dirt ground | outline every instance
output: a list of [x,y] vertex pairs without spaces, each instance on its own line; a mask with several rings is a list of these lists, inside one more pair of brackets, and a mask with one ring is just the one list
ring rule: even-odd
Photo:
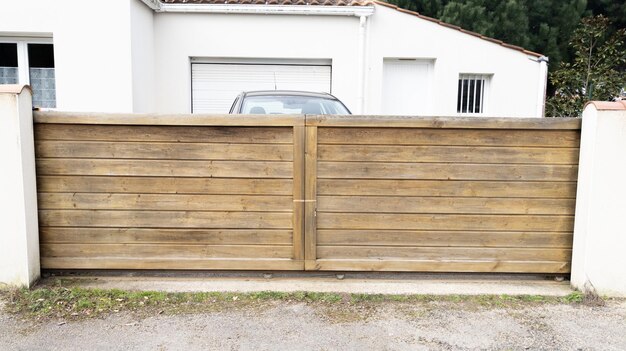
[[564,304],[546,304],[512,307],[469,306],[455,302],[403,303],[375,303],[363,305],[340,304],[332,305],[299,302],[271,301],[265,304],[250,308],[229,308],[211,312],[199,313],[138,315],[128,312],[72,321],[55,319],[40,321],[32,320],[0,311],[0,350],[479,350],[626,350],[626,301],[611,301],[600,307]]

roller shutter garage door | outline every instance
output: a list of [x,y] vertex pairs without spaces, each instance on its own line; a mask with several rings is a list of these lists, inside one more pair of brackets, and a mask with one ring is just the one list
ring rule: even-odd
[[331,64],[303,64],[233,63],[192,63],[192,113],[215,113],[219,114],[228,113],[231,106],[237,95],[243,91],[262,90],[298,90],[331,93]]

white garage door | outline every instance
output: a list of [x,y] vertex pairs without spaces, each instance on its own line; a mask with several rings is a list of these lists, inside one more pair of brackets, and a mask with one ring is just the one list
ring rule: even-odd
[[426,115],[431,114],[431,109],[432,103],[430,94],[432,87],[431,80],[433,60],[419,60],[415,59],[411,60],[401,59],[385,59],[383,69],[382,113],[393,115]]
[[323,65],[281,64],[229,63],[192,63],[192,113],[228,113],[231,106],[237,95],[243,91],[262,90],[298,90],[331,93],[331,65]]

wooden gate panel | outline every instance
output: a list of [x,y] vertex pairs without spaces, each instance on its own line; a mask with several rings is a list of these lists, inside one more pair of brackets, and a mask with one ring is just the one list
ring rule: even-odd
[[294,199],[302,199],[304,150],[301,144],[304,132],[302,119],[285,116],[242,121],[229,116],[212,116],[194,120],[189,116],[155,118],[131,116],[84,116],[60,113],[37,112],[35,127],[42,268],[62,269],[269,269],[273,270],[304,269],[302,209]]
[[307,268],[318,270],[352,270],[567,273],[570,269],[580,131],[578,120],[456,119],[385,117],[350,117],[343,120],[332,117],[307,117],[307,129],[316,129],[317,160],[314,173],[307,168],[307,177],[316,177],[316,247],[313,256],[307,256]]

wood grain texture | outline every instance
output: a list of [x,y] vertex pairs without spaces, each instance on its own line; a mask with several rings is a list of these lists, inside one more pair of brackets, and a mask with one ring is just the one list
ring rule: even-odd
[[504,273],[560,273],[565,274],[571,272],[571,264],[569,260],[563,261],[532,261],[488,260],[484,259],[472,260],[409,260],[387,259],[383,260],[377,259],[354,259],[350,260],[340,259],[319,259],[309,268],[312,270],[335,271],[379,271],[402,272],[481,272]]
[[322,229],[411,229],[426,230],[430,229],[439,230],[463,230],[524,231],[569,232],[573,231],[574,216],[522,215],[473,215],[451,214],[400,214],[396,213],[390,214],[368,213],[328,213],[318,212],[317,219],[317,228]]
[[495,147],[423,146],[357,145],[319,145],[319,161],[379,162],[437,163],[442,162],[469,163],[476,163],[539,164],[559,164],[574,165],[578,164],[579,149],[575,148],[543,148],[521,147]]
[[130,193],[153,194],[241,194],[258,195],[292,195],[293,187],[291,179],[264,179],[187,177],[183,178],[174,176],[168,177],[135,177],[117,176],[113,177],[103,176],[46,176],[40,175],[37,179],[37,185],[39,193],[52,192],[93,193]]
[[202,228],[213,229],[222,228],[245,229],[269,228],[280,229],[292,229],[292,214],[288,212],[220,212],[180,211],[126,211],[104,210],[39,210],[40,226],[94,227],[119,227],[142,228]]
[[386,271],[568,273],[570,268],[580,132],[580,119],[531,119],[370,116],[246,116],[89,114],[56,112],[35,112],[35,126],[42,267],[50,269],[201,269]]
[[546,181],[572,181],[577,179],[577,166],[569,165],[531,165],[487,164],[429,163],[418,163],[346,162],[319,161],[318,166],[318,178],[349,179],[403,179],[438,180],[493,180]]
[[317,234],[318,245],[327,246],[335,245],[342,246],[429,246],[458,247],[481,247],[558,248],[570,249],[572,246],[573,234],[568,232],[531,232],[499,231],[471,231],[467,230],[449,231],[427,230],[368,230],[364,229],[354,230],[320,229]]
[[88,243],[93,245],[102,244],[129,244],[142,243],[165,244],[196,244],[219,245],[292,245],[292,231],[288,229],[283,230],[269,229],[186,229],[176,228],[172,229],[156,228],[105,228],[83,227],[40,227],[40,242],[48,244],[69,243]]
[[434,213],[467,214],[537,214],[574,215],[575,199],[539,199],[517,198],[482,198],[468,197],[464,198],[452,197],[406,197],[356,196],[318,196],[318,212],[373,213]]
[[192,114],[153,114],[135,113],[131,114],[125,113],[100,113],[49,111],[33,111],[34,122],[41,124],[45,123],[64,124],[62,123],[76,124],[99,125],[105,124],[124,125],[131,125],[192,126],[285,126],[303,125],[305,119],[300,115],[214,115]]
[[42,257],[82,257],[87,258],[96,257],[161,258],[234,258],[292,258],[292,246],[243,245],[230,245],[174,244],[170,243],[166,244],[106,244],[92,245],[87,243],[83,244],[44,244],[40,244]]
[[211,161],[145,160],[95,159],[50,159],[43,158],[36,161],[38,175],[96,175],[119,176],[141,176],[188,177],[221,177],[244,178],[292,178],[293,167],[290,162],[250,161]]
[[306,122],[306,126],[335,127],[344,127],[351,128],[356,126],[363,127],[367,127],[390,128],[394,127],[413,128],[435,128],[490,129],[515,129],[548,130],[552,129],[561,130],[580,130],[581,126],[581,118],[512,118],[490,117],[456,117],[412,116],[392,116],[354,115],[345,116],[343,115],[307,115]]
[[317,246],[317,218],[316,214],[317,210],[317,205],[316,201],[317,193],[317,151],[318,147],[317,142],[317,127],[307,127],[306,132],[305,173],[306,171],[305,182],[305,213],[305,269],[309,269],[311,264],[316,260],[317,256],[316,252]]
[[115,125],[91,125],[69,124],[35,124],[34,129],[36,140],[95,141],[109,141],[122,142],[126,141],[137,142],[163,142],[186,143],[235,143],[242,144],[247,143],[260,144],[264,143],[271,144],[293,144],[292,128],[266,127],[262,128],[248,127],[200,127],[178,126],[137,126]]
[[41,259],[41,266],[45,269],[129,269],[138,270],[142,269],[159,270],[167,269],[174,270],[246,270],[250,271],[299,270],[304,270],[304,262],[289,258],[285,259],[251,258],[236,258],[232,259],[222,258],[210,259],[212,258],[182,258],[178,257],[174,258],[167,258],[97,257],[86,259],[82,257],[47,257],[43,256]]
[[438,180],[399,180],[377,179],[318,179],[318,195],[349,195],[400,196],[436,196],[459,197],[486,197],[517,198],[521,197],[536,198],[575,199],[576,194],[576,182],[516,181],[486,181],[482,180],[470,181]]
[[571,260],[571,250],[546,248],[480,248],[474,247],[470,248],[462,247],[413,247],[405,246],[399,247],[377,246],[328,246],[318,245],[317,249],[319,259],[385,259],[389,258],[398,259],[414,259],[437,260],[445,261],[450,260],[497,260],[518,261],[522,260],[527,261],[567,261]]
[[352,128],[319,128],[319,144],[374,145],[436,145],[459,146],[479,146],[484,147],[493,146],[548,147],[578,148],[580,143],[580,130],[569,131],[555,130],[506,130],[464,129],[438,129],[406,128],[364,128],[356,125]]
[[35,145],[37,158],[72,158],[137,159],[189,160],[242,160],[265,161],[291,161],[293,157],[293,146],[286,144],[237,144],[215,143],[184,143],[110,142],[66,141],[44,141],[37,141]]
[[173,194],[100,194],[78,193],[39,193],[38,198],[38,208],[43,210],[54,209],[117,210],[164,210],[187,211],[248,211],[271,212],[292,212],[293,202],[290,196],[225,195],[195,195]]
[[293,237],[294,259],[299,260],[304,260],[305,256],[305,188],[306,172],[305,165],[306,161],[305,157],[306,145],[306,131],[304,126],[294,126],[293,161],[293,201],[291,205],[293,210]]

